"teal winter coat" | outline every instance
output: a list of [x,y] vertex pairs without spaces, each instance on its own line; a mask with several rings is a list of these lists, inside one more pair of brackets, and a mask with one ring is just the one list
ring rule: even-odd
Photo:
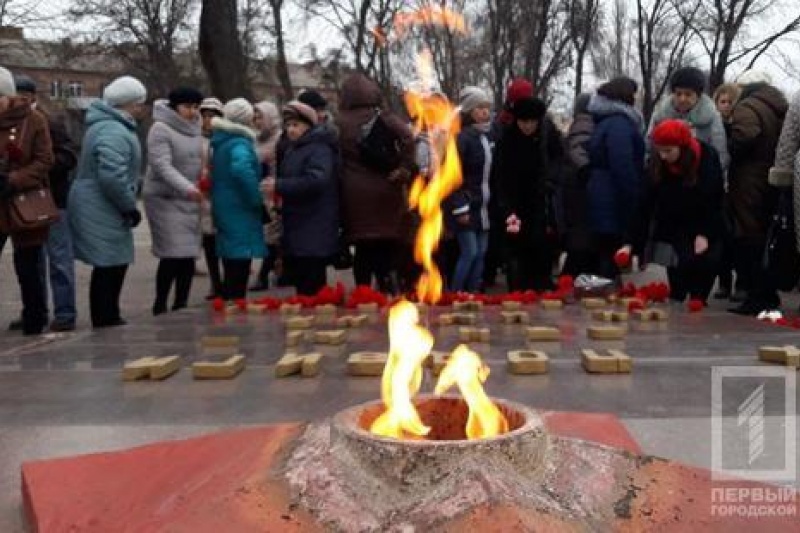
[[134,259],[133,231],[123,215],[136,209],[136,191],[141,169],[141,148],[136,132],[136,122],[129,114],[110,106],[101,99],[89,105],[86,115],[86,124],[88,128],[84,137],[81,155],[68,199],[67,209],[76,258],[90,265],[103,267],[131,264]]
[[212,123],[213,131],[211,142],[212,213],[216,231],[216,254],[223,259],[245,259],[266,257],[267,252],[263,229],[263,200],[259,185],[261,178],[261,165],[255,151],[255,132],[246,127],[221,118],[215,118]]

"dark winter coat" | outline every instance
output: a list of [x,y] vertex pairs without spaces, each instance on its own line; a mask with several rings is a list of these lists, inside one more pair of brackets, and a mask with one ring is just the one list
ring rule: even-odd
[[376,107],[382,107],[382,98],[379,85],[360,74],[354,74],[343,83],[337,122],[342,162],[341,181],[341,215],[345,237],[351,242],[380,239],[401,239],[407,232],[407,213],[408,207],[404,186],[414,177],[415,169],[414,139],[411,130],[399,117],[385,109],[380,116],[399,137],[402,152],[401,175],[397,181],[388,180],[387,175],[363,164],[360,158],[358,144],[362,126],[373,117]]
[[766,232],[777,198],[775,189],[768,184],[769,170],[775,159],[776,149],[788,107],[787,100],[779,90],[769,85],[759,84],[745,87],[732,115],[730,146],[732,161],[728,176],[729,190],[729,203],[734,225],[735,237],[762,239]]
[[555,189],[558,174],[563,156],[563,146],[561,136],[549,120],[541,120],[540,129],[532,136],[525,136],[514,123],[507,127],[496,147],[492,173],[498,186],[498,206],[503,222],[510,214],[516,214],[521,221],[521,231],[514,240],[518,243],[531,243],[543,241],[549,229],[553,231],[554,219],[553,207],[550,198]]
[[74,170],[77,165],[78,148],[68,135],[66,127],[62,117],[47,117],[54,158],[54,163],[49,174],[50,186],[54,201],[59,209],[65,209]]
[[694,255],[694,241],[697,236],[703,236],[708,239],[710,248],[721,241],[723,235],[722,206],[724,191],[724,178],[720,159],[715,149],[711,145],[700,141],[701,155],[698,170],[697,182],[692,185],[685,185],[681,176],[666,176],[657,184],[651,176],[646,177],[644,190],[632,231],[634,247],[634,253],[642,257],[647,242],[661,242],[670,244],[681,261]]
[[[457,146],[462,169],[462,186],[445,201],[446,221],[449,229],[454,232],[467,229],[475,231],[488,231],[490,226],[489,209],[489,203],[491,195],[489,180],[492,162],[492,150],[487,132],[484,132],[473,126],[466,126],[459,134],[457,138]],[[469,214],[470,223],[466,226],[456,222],[456,218],[464,214]]]
[[572,251],[585,250],[590,247],[590,236],[588,218],[588,202],[587,187],[590,171],[589,145],[594,127],[594,122],[591,115],[587,113],[578,113],[571,124],[566,140],[566,162],[560,190],[560,219],[565,240],[565,248]]
[[634,108],[605,98],[595,94],[590,101],[588,109],[593,116],[595,125],[590,142],[590,152],[591,170],[587,188],[589,201],[589,225],[592,232],[600,234],[625,235],[630,226],[640,197],[643,181],[643,171],[645,148],[644,138],[642,134],[642,118]]
[[[4,172],[7,176],[9,186],[13,192],[22,192],[48,186],[48,174],[53,162],[51,142],[46,119],[42,114],[34,110],[23,100],[11,98],[10,107],[0,114],[0,157],[4,160],[8,157],[7,150],[12,133],[16,138],[16,143],[20,150],[19,156],[10,161]],[[15,247],[28,247],[41,245],[46,241],[49,233],[48,228],[30,230],[11,233],[11,238]],[[0,233],[9,233],[7,216],[8,198],[0,198]]]
[[306,257],[331,257],[337,252],[339,227],[338,176],[338,151],[334,135],[329,130],[318,125],[295,142],[288,145],[279,167],[276,183],[276,191],[283,199],[282,209],[283,229],[282,243],[284,252],[287,256]]

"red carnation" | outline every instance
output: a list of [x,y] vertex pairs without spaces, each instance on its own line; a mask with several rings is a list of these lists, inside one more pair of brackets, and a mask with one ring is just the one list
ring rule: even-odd
[[705,305],[703,301],[698,299],[689,299],[687,306],[690,313],[695,313],[700,312],[704,309]]
[[235,304],[237,308],[241,311],[247,311],[248,307],[248,303],[246,299],[242,298],[240,298],[235,300]]
[[619,268],[625,268],[629,266],[631,258],[631,254],[625,250],[620,250],[615,253],[614,258],[615,265]]
[[643,302],[639,300],[631,300],[628,304],[628,312],[632,312],[636,310],[641,310],[645,308],[645,306]]
[[558,278],[557,286],[561,290],[566,291],[570,291],[574,289],[574,278],[569,275],[563,275]]
[[785,318],[784,317],[777,319],[774,323],[775,325],[780,326],[786,327],[790,326],[790,325],[789,321]]
[[213,299],[212,303],[212,307],[215,311],[220,312],[224,311],[225,309],[225,302],[223,298],[219,297]]
[[212,187],[212,183],[209,178],[204,176],[198,180],[198,187],[201,192],[206,193],[210,192]]

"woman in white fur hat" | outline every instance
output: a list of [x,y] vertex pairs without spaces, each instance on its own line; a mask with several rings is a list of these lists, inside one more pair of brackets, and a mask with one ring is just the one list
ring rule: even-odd
[[253,128],[254,108],[246,99],[238,98],[225,103],[223,111],[225,117],[212,119],[212,185],[211,192],[213,217],[217,232],[216,237],[217,254],[223,261],[223,297],[229,300],[245,298],[252,259],[265,257],[267,253],[262,227],[263,205],[259,184],[262,178],[261,167],[255,148],[256,133]]
[[115,79],[104,91],[103,98],[91,104],[86,114],[87,130],[82,143],[82,151],[68,202],[68,212],[76,257],[93,267],[90,285],[90,307],[92,323],[95,328],[116,326],[126,324],[120,315],[119,298],[129,264],[135,260],[132,229],[139,225],[142,217],[136,205],[136,192],[140,177],[142,158],[139,140],[136,134],[137,120],[144,117],[147,94],[144,84],[128,75]]

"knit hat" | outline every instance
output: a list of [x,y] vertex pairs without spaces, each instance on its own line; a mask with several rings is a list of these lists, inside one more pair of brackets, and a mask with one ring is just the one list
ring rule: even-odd
[[16,89],[13,76],[12,76],[11,72],[4,68],[0,66],[0,97],[7,96],[16,96]]
[[299,93],[297,100],[302,103],[316,110],[323,110],[327,108],[328,102],[320,93],[312,89],[305,89]]
[[699,69],[695,67],[683,67],[676,70],[672,75],[670,79],[670,90],[674,92],[677,88],[689,89],[698,94],[702,94],[706,85],[706,75]]
[[279,127],[281,117],[277,107],[273,102],[267,101],[265,100],[254,104],[254,108],[259,111],[264,119],[266,125],[265,130],[272,130]]
[[506,103],[511,104],[523,99],[533,97],[533,84],[525,78],[516,78],[509,83],[506,92]]
[[750,69],[742,73],[737,79],[737,83],[741,86],[755,84],[772,84],[772,78],[767,72]]
[[219,116],[223,116],[223,105],[219,99],[213,97],[210,97],[203,99],[200,105],[200,111],[210,111],[215,113]]
[[294,119],[303,121],[313,127],[318,123],[318,114],[313,108],[299,101],[293,100],[282,107],[282,115],[284,120]]
[[463,113],[468,114],[480,106],[491,105],[491,100],[486,92],[481,88],[474,86],[467,86],[459,93],[459,103]]
[[203,95],[196,89],[189,87],[180,87],[171,91],[168,96],[169,106],[176,109],[178,105],[185,104],[195,104],[200,105],[203,101]]
[[223,113],[224,117],[232,122],[248,126],[252,124],[254,112],[253,106],[244,98],[237,98],[227,102],[223,108]]
[[511,108],[511,112],[516,120],[540,120],[545,116],[547,109],[545,102],[538,98],[529,97],[517,101]]
[[668,119],[659,123],[652,132],[651,136],[654,144],[658,146],[669,146],[690,147],[694,137],[691,128],[685,121],[676,119]]
[[635,102],[635,98],[638,87],[637,83],[632,79],[624,76],[620,76],[612,79],[600,86],[597,90],[597,94],[613,101],[622,102],[632,106]]
[[23,74],[19,74],[14,76],[15,83],[15,87],[17,92],[23,92],[35,94],[37,91],[37,86],[34,80],[28,76]]
[[140,104],[145,102],[147,98],[147,92],[145,86],[138,80],[130,76],[122,76],[111,82],[103,91],[103,100],[112,107],[121,107],[131,104]]

